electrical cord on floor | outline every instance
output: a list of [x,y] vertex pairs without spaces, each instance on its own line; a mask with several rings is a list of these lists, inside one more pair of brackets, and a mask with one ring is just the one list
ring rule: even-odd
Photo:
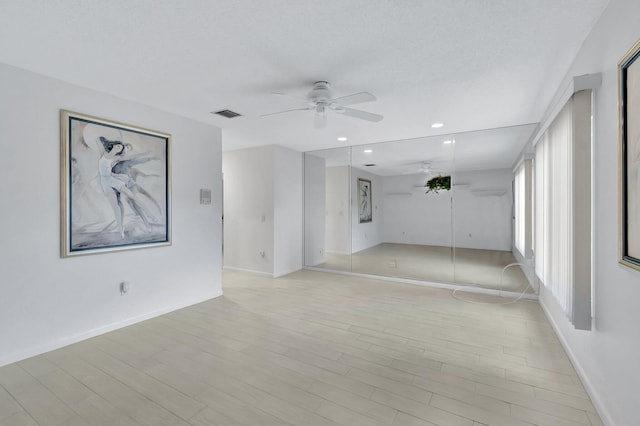
[[[531,286],[531,285],[528,281],[528,284],[525,288],[520,294],[517,298],[510,300],[506,302],[487,302],[477,301],[461,298],[455,294],[462,288],[457,288],[452,291],[452,297],[456,299],[464,302],[477,304],[500,305],[505,305],[517,302],[518,301],[523,298],[524,295]],[[502,270],[501,274],[500,283],[500,292],[504,291],[503,287],[503,283],[504,275],[506,269],[512,266],[518,265],[522,266],[519,262],[515,262],[505,266]],[[505,297],[501,293],[499,297]]]

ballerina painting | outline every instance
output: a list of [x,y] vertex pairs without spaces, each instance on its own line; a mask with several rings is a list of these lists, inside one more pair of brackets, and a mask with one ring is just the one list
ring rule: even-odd
[[169,179],[169,159],[170,135],[154,132],[78,114],[62,111],[63,131],[63,193],[63,256],[170,244],[169,219],[170,208]]

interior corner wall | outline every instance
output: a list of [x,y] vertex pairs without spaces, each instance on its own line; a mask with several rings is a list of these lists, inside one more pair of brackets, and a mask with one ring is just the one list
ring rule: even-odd
[[298,270],[302,268],[303,212],[303,153],[277,146],[274,149],[274,257],[273,276],[278,277]]
[[594,318],[592,331],[575,330],[545,288],[541,286],[540,301],[556,329],[605,424],[621,426],[638,425],[638,406],[640,383],[638,323],[640,325],[640,272],[618,264],[618,84],[617,63],[640,37],[640,28],[637,24],[637,18],[640,14],[640,3],[636,0],[612,0],[583,44],[561,87],[565,87],[571,77],[593,73],[602,73],[602,85],[595,93],[593,159],[593,209],[594,215],[593,252]]
[[[351,213],[352,221],[351,225],[352,233],[351,243],[352,253],[358,252],[382,243],[382,225],[384,221],[384,203],[381,177],[351,166]],[[371,199],[372,205],[372,218],[371,222],[359,223],[358,204],[358,178],[366,179],[371,181],[372,191]]]
[[224,267],[273,276],[274,270],[274,145],[231,151],[226,151],[223,156],[222,164],[224,187]]
[[[53,349],[126,325],[221,295],[221,129],[112,96],[83,88],[0,63],[0,122],[3,165],[0,169],[0,259],[2,275],[0,281],[0,366]],[[60,108],[172,134],[172,246],[96,254],[62,259],[60,254]],[[212,205],[199,205],[199,188],[212,189]],[[122,297],[118,287],[123,280],[130,283],[130,291]]]

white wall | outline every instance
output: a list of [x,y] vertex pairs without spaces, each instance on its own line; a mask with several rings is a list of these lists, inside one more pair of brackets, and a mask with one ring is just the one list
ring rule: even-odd
[[554,322],[606,424],[621,426],[638,424],[638,402],[640,398],[640,369],[637,364],[640,357],[640,310],[638,306],[640,299],[640,272],[618,264],[618,155],[617,62],[640,37],[638,22],[640,3],[636,0],[612,0],[581,49],[565,80],[578,75],[602,72],[602,86],[596,93],[596,103],[594,113],[594,216],[595,228],[593,244],[594,273],[594,326],[592,331],[579,331],[574,329],[543,286],[540,293],[541,302]]
[[[469,184],[469,187],[456,187],[451,191],[431,192],[427,194],[424,185],[427,179],[424,175],[417,174],[413,175],[384,177],[382,181],[384,201],[383,210],[382,238],[385,242],[411,244],[460,247],[499,250],[511,250],[511,171],[507,169],[495,170],[459,172],[453,175],[453,184]],[[503,190],[504,194],[500,196],[479,195],[476,191],[496,190]]]
[[303,153],[280,147],[274,147],[274,259],[273,274],[275,278],[301,269],[302,265],[303,199]]
[[[355,168],[351,168],[351,193],[352,241],[351,240],[352,253],[358,252],[382,243],[382,225],[384,221],[383,206],[384,202],[383,197],[382,181],[380,177],[362,170]],[[359,223],[358,208],[358,178],[367,179],[371,181],[372,189],[372,221],[365,223]]]
[[350,166],[344,166],[326,167],[326,252],[342,254],[351,254],[351,237],[350,229],[351,219],[349,205],[350,207],[349,181]]
[[302,267],[302,209],[303,203],[302,180],[303,172],[302,153],[277,146],[263,146],[259,147],[225,152],[223,156],[222,165],[224,176],[224,264],[226,268],[241,270],[277,277],[298,270]]
[[451,192],[447,191],[425,194],[427,188],[423,187],[427,179],[421,173],[412,175],[383,177],[382,181],[384,202],[384,220],[382,227],[384,241],[392,243],[415,244],[441,246],[451,246],[452,239],[451,218]]
[[304,264],[308,266],[317,265],[325,261],[325,243],[326,239],[325,232],[326,175],[324,158],[307,153],[304,157],[304,250]]
[[[0,365],[18,360],[169,311],[221,295],[221,186],[220,163],[221,138],[219,129],[121,99],[0,64],[0,122],[3,165],[0,169],[0,242]],[[173,210],[171,246],[60,259],[60,169],[60,108],[140,126],[172,134],[172,204]],[[199,205],[199,188],[213,189],[212,205]],[[119,292],[119,283],[125,280],[131,283],[130,292],[123,297]]]
[[454,247],[512,251],[512,180],[513,174],[511,169],[494,170],[456,172],[453,177],[453,183],[458,184],[469,184],[468,187],[454,186],[453,195]]
[[224,152],[222,163],[224,182],[224,267],[266,274],[272,276],[274,271],[274,145],[233,151]]

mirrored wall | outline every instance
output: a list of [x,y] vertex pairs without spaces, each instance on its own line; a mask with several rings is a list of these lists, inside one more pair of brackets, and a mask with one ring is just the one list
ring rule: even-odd
[[440,283],[474,286],[518,292],[532,292],[513,252],[513,169],[536,125],[521,126],[337,148],[305,153],[305,266],[317,268]]

